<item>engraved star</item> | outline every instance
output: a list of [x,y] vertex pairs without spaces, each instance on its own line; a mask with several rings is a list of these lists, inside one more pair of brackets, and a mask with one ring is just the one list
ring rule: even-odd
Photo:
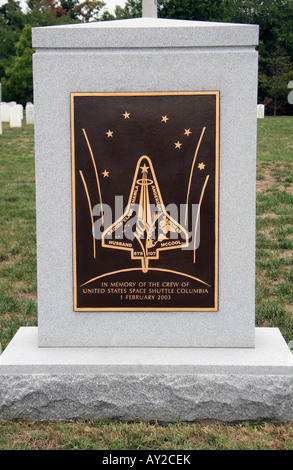
[[191,133],[190,129],[185,129],[184,135],[185,135],[189,136]]
[[106,133],[107,137],[110,138],[108,137],[113,137],[113,131],[108,130]]
[[143,167],[140,167],[142,171],[143,174],[144,172],[147,173],[147,172],[149,168],[150,167],[145,166],[147,165],[145,163]]
[[205,168],[205,164],[201,163],[198,165],[198,167],[201,171],[202,170]]
[[104,170],[104,172],[102,172],[104,178],[107,177],[109,177],[109,171]]
[[130,112],[129,114],[126,110],[124,114],[123,113],[124,119],[130,119]]
[[178,140],[177,143],[174,143],[175,147],[176,148],[180,149],[180,148],[182,144],[182,142],[181,144]]
[[162,117],[161,123],[162,122],[163,122],[167,123],[167,119],[168,121],[169,119],[167,116],[167,115],[163,116]]

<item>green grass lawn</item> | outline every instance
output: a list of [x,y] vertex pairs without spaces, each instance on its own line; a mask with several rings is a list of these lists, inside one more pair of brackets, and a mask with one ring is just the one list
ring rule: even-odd
[[[258,121],[258,133],[256,249],[256,326],[279,327],[287,343],[293,339],[292,281],[293,225],[293,117],[268,117]],[[114,420],[96,422],[46,423],[0,423],[0,450],[7,449],[140,449],[293,449],[293,424],[283,425],[276,423],[243,423],[233,426],[226,425],[178,423],[165,425],[142,423],[119,423]],[[22,129],[11,129],[4,123],[3,134],[0,138],[0,222],[1,226],[0,247],[0,341],[3,351],[20,326],[37,326],[36,261],[35,204],[33,126],[23,125]]]
[[283,116],[281,117],[267,117],[264,119],[258,119],[258,160],[263,161],[274,162],[279,161],[292,163],[293,159],[293,116]]
[[293,243],[293,116],[288,117],[269,117],[258,120],[257,182],[256,231],[256,325],[261,326],[278,327],[282,333],[287,342],[293,339],[293,301],[292,290],[293,272],[292,265]]
[[0,224],[1,228],[0,245],[0,342],[3,350],[12,337],[20,326],[27,326],[36,325],[37,319],[36,292],[36,244],[35,221],[35,190],[33,126],[24,126],[20,129],[16,128],[10,129],[8,125],[3,124],[3,133],[0,137]]

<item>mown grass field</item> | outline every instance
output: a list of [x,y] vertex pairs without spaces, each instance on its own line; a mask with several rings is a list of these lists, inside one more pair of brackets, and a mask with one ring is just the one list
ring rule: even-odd
[[256,325],[261,326],[279,327],[287,342],[293,339],[293,301],[292,290],[293,272],[292,265],[293,241],[293,117],[282,117],[274,118],[269,117],[258,121],[258,156],[257,167],[256,244]]
[[[109,450],[164,449],[247,450],[251,449],[274,450],[293,450],[293,424],[267,423],[241,423],[234,425],[199,423],[188,423],[152,424],[139,421],[134,423],[121,423],[114,420],[88,421],[79,420],[66,423],[24,422],[0,422],[0,449],[34,450],[105,449]],[[287,343],[293,339],[293,316],[292,301],[293,205],[293,117],[269,117],[258,121],[258,135],[256,249],[256,326],[279,327]],[[3,134],[0,138],[0,340],[3,351],[20,326],[37,326],[35,203],[33,126],[23,125],[22,129],[11,129],[4,123]]]

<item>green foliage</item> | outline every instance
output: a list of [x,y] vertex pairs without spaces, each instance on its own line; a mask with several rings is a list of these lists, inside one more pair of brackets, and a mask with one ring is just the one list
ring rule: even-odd
[[27,23],[31,25],[32,27],[37,26],[45,26],[62,24],[71,22],[71,19],[65,14],[61,15],[56,11],[55,7],[55,3],[48,0],[28,0],[27,4],[28,6],[27,19]]
[[293,67],[288,57],[284,55],[282,50],[278,52],[273,52],[272,56],[267,61],[268,66],[267,74],[263,71],[259,73],[259,92],[269,96],[270,100],[266,99],[264,102],[266,105],[266,113],[270,114],[270,106],[273,110],[273,114],[276,116],[277,112],[282,106],[278,103],[286,102],[288,93],[288,84],[293,77]]
[[[158,0],[158,16],[164,18],[256,24],[260,25],[259,56],[259,73],[258,102],[267,104],[266,111],[275,114],[293,114],[293,105],[288,103],[288,92],[287,88],[289,81],[293,80],[293,0]],[[20,36],[25,25],[42,26],[69,23],[142,17],[142,0],[127,0],[124,7],[117,5],[115,9],[115,15],[110,14],[107,10],[100,14],[105,4],[102,0],[46,0],[27,0],[28,12],[22,13],[18,0],[7,0],[6,4],[0,7],[0,80],[5,76],[6,90],[7,95],[2,98],[7,101],[11,99],[21,102],[31,100],[32,90],[28,85],[30,81],[31,45],[21,54],[15,50],[19,41],[23,42],[24,38]],[[24,76],[21,83],[17,86],[16,82],[21,78],[19,72],[21,67],[24,67]],[[21,90],[25,86],[20,95],[17,90]]]
[[115,17],[115,16],[110,13],[107,10],[102,13],[104,14],[102,14],[100,19],[103,21],[108,21],[117,19]]
[[25,24],[25,16],[21,10],[19,2],[12,0],[8,0],[6,4],[0,7],[0,80],[4,76],[5,72],[5,68],[9,66],[15,53],[15,44],[18,40],[22,30]]
[[27,0],[28,11],[23,13],[17,1],[13,0],[7,0],[8,3],[4,5],[0,8],[0,77],[3,88],[3,101],[16,101],[22,104],[33,100],[32,59],[33,51],[31,43],[31,27],[63,24],[75,22],[87,22],[91,20],[97,20],[101,10],[106,4],[100,0],[86,0],[80,3],[79,0],[35,0]]
[[11,66],[6,69],[6,75],[2,82],[3,90],[3,95],[6,101],[14,101],[17,96],[17,100],[20,104],[24,104],[28,101],[33,101],[33,88],[32,65],[32,58],[33,50],[31,46],[31,27],[26,24],[21,34],[19,40],[16,44],[16,55],[13,59]]
[[[187,20],[229,22],[237,23],[256,24],[260,26],[259,44],[258,48],[259,54],[259,103],[263,103],[268,98],[272,103],[271,109],[274,114],[293,114],[293,106],[288,103],[286,89],[289,82],[293,77],[293,0],[287,0],[158,0],[158,16],[162,18],[183,19]],[[117,19],[137,17],[141,16],[141,0],[127,0],[124,8],[116,7],[115,13]]]
[[126,6],[122,8],[121,6],[117,5],[115,9],[115,13],[116,19],[121,19],[134,18],[141,17],[142,15],[142,1],[140,0],[127,0],[125,5]]
[[79,22],[98,21],[101,9],[106,5],[102,0],[87,0],[80,2],[77,0],[28,0],[27,3],[29,9],[27,15],[28,22],[33,26],[41,26],[62,24]]
[[80,18],[86,22],[93,21],[97,21],[99,18],[100,11],[106,4],[102,1],[91,1],[87,0],[75,6],[75,10],[77,19],[79,19]]
[[199,0],[195,1],[191,0],[159,0],[158,5],[158,16],[165,18],[184,19],[203,21],[228,21],[231,13],[233,1],[221,0]]

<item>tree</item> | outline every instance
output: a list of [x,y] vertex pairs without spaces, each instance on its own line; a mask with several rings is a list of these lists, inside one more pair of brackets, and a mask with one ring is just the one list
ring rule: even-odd
[[[86,22],[92,20],[97,20],[100,12],[105,3],[99,0],[95,1],[86,0],[80,4],[77,0],[59,0],[27,0],[28,11],[25,16],[20,10],[19,4],[13,0],[8,0],[8,4],[1,7],[2,15],[0,18],[0,35],[1,33],[1,26],[4,25],[6,29],[4,29],[7,38],[11,38],[11,47],[7,54],[6,61],[4,60],[6,55],[0,56],[0,71],[2,66],[2,74],[3,96],[6,101],[16,101],[24,105],[27,101],[32,101],[33,95],[32,64],[32,56],[33,52],[31,41],[31,26],[38,26],[55,25],[76,22]],[[16,23],[19,27],[19,30],[15,29],[16,33],[9,36],[9,33],[15,33],[13,27]]]
[[62,24],[71,22],[71,18],[67,16],[65,11],[62,15],[59,11],[60,6],[53,0],[28,0],[27,3],[28,8],[27,17],[27,23],[33,26],[44,26]]
[[286,89],[289,80],[293,78],[293,0],[287,0],[181,0],[159,0],[159,17],[209,21],[218,21],[238,23],[258,24],[260,28],[258,52],[259,52],[259,81],[258,94],[260,104],[267,97],[272,100],[275,114],[280,106],[288,112],[292,112],[293,107],[287,103]]
[[230,10],[233,6],[233,0],[196,0],[198,1],[190,0],[159,0],[158,5],[158,16],[165,18],[184,19],[202,21],[227,21],[228,19]]
[[292,0],[235,0],[237,7],[233,17],[233,21],[238,22],[260,24],[260,37],[258,49],[259,55],[259,78],[258,95],[260,103],[272,101],[273,113],[275,116],[278,110],[284,112],[291,113],[293,108],[288,103],[286,89],[291,76],[293,79],[293,4]]
[[86,0],[80,3],[78,0],[53,0],[28,0],[27,4],[29,8],[28,17],[29,23],[34,26],[52,25],[68,23],[83,22],[87,22],[91,20],[96,21],[99,19],[100,10],[106,5],[102,0]]
[[[278,109],[282,107],[281,106],[282,102],[286,103],[288,92],[288,84],[293,77],[293,69],[292,65],[289,60],[284,54],[284,52],[279,50],[273,53],[270,62],[270,75],[259,74],[259,85],[267,92],[268,98],[270,98],[272,102],[273,108],[273,113],[276,117]],[[266,100],[269,106],[270,100]]]
[[107,10],[103,12],[100,19],[102,20],[100,21],[108,21],[117,19],[116,17]]
[[[292,80],[293,48],[293,0],[158,0],[158,17],[204,21],[215,21],[256,24],[260,24],[259,59],[259,103],[267,97],[273,100],[277,108],[279,103],[287,99],[284,91],[285,79]],[[24,67],[30,67],[29,57],[32,53],[31,45],[27,43],[28,50],[21,53],[18,45],[17,54],[15,45],[20,39],[20,35],[26,23],[32,26],[42,26],[78,22],[142,17],[142,0],[127,0],[124,8],[117,5],[115,9],[115,17],[106,10],[100,18],[101,9],[106,5],[102,0],[85,0],[79,4],[79,0],[27,0],[28,10],[26,14],[22,13],[18,0],[7,0],[6,4],[0,7],[0,79],[6,75],[6,87],[12,90],[14,86],[13,74],[18,74],[19,62]],[[20,43],[25,42],[22,36]],[[288,105],[292,111],[292,105]],[[14,95],[13,100],[18,98]],[[277,59],[280,54],[280,60]]]
[[115,8],[115,19],[121,19],[134,18],[141,17],[142,15],[142,1],[140,0],[127,0],[124,7],[122,8],[121,6],[117,5]]
[[5,74],[5,68],[11,65],[12,59],[15,53],[15,44],[18,40],[25,24],[25,16],[20,7],[20,2],[12,0],[8,0],[7,3],[0,7],[0,80]]
[[31,27],[27,25],[23,29],[18,42],[16,44],[16,55],[14,58],[11,66],[7,68],[5,77],[2,82],[3,88],[3,95],[6,101],[16,101],[21,104],[24,104],[28,101],[33,101],[33,89],[32,66],[32,56],[33,50],[31,46]]
[[78,0],[61,0],[60,3],[59,7],[57,9],[59,17],[60,16],[64,15],[68,15],[71,19],[72,20],[77,20],[77,13],[76,9],[78,2]]
[[100,11],[106,4],[102,1],[93,1],[85,0],[85,1],[77,5],[75,8],[76,13],[78,18],[82,18],[85,22],[89,22],[91,20],[96,22],[99,18]]

